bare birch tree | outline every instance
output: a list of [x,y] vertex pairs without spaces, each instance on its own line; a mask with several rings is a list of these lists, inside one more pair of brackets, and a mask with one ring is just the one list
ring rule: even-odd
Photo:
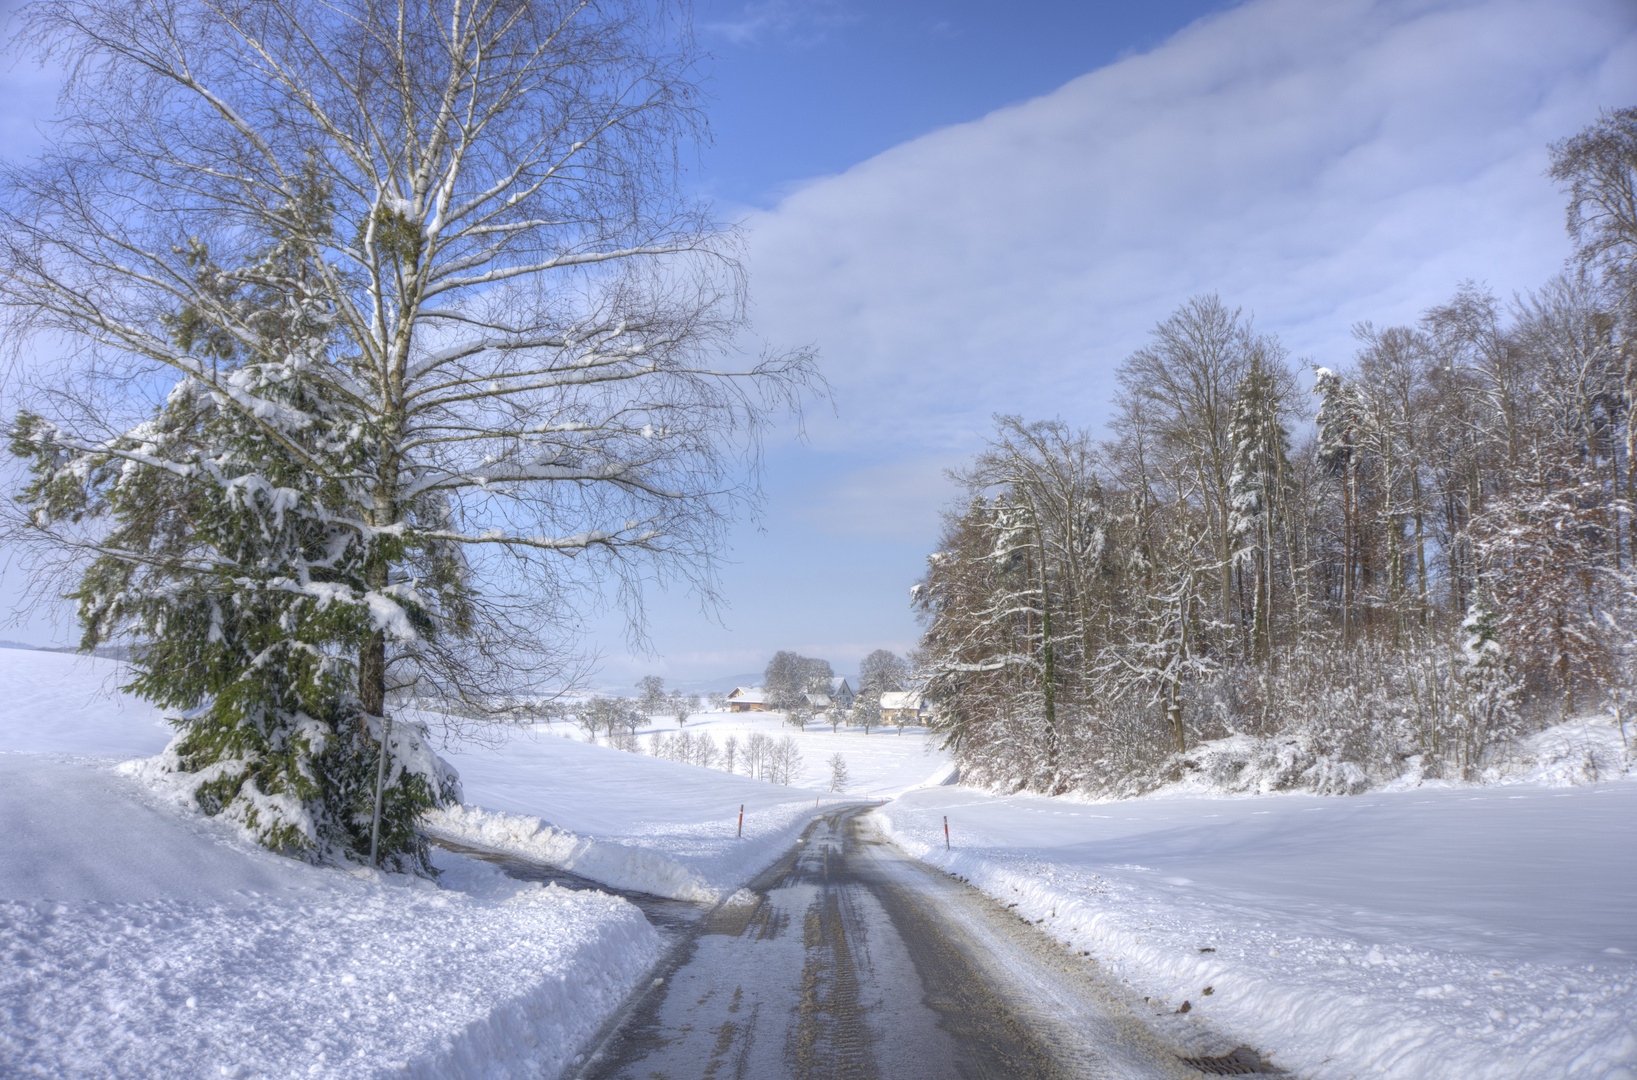
[[[736,367],[734,344],[744,325],[736,241],[678,188],[677,154],[702,129],[685,11],[667,6],[563,0],[450,0],[396,5],[249,0],[43,0],[22,10],[20,43],[70,72],[52,139],[37,162],[6,165],[0,202],[0,298],[13,347],[36,354],[60,346],[65,361],[34,383],[66,390],[36,395],[35,448],[156,468],[190,468],[124,436],[172,383],[209,395],[337,493],[322,512],[365,546],[362,582],[350,589],[291,572],[281,587],[370,612],[369,631],[353,645],[362,709],[378,716],[397,687],[491,705],[513,669],[510,646],[531,635],[547,676],[572,673],[569,628],[590,592],[614,597],[640,635],[643,575],[679,578],[709,599],[724,526],[753,494],[745,479],[762,428],[816,379],[808,353],[769,353]],[[271,380],[300,376],[341,418],[354,452],[326,453],[301,436],[319,420],[232,374],[252,365]],[[73,561],[103,554],[98,523],[36,517],[25,524]],[[264,323],[268,294],[307,313],[300,336],[270,340]],[[261,255],[274,243],[295,257],[274,267]]]

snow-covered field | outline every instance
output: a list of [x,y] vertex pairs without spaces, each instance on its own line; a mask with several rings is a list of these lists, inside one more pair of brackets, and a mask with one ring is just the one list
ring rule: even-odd
[[[707,713],[689,718],[684,729],[696,737],[707,733],[719,747],[732,736],[742,743],[754,732],[796,739],[804,764],[796,783],[789,787],[585,743],[578,730],[562,724],[515,736],[497,747],[467,746],[447,754],[462,776],[467,807],[439,815],[431,822],[434,833],[473,846],[534,857],[611,885],[679,899],[713,901],[728,895],[788,847],[821,806],[894,796],[947,772],[947,756],[929,749],[928,739],[918,730],[835,731],[817,724],[802,732],[784,724],[778,715]],[[830,793],[831,756],[841,753],[851,778],[845,794]],[[640,746],[649,746],[651,734],[676,735],[679,726],[663,719],[638,733]],[[744,837],[737,836],[739,806],[744,805]]]
[[[1303,1077],[1632,1078],[1637,1069],[1637,782],[1617,780],[1592,786],[1554,787],[1541,783],[1482,787],[1425,786],[1342,799],[1303,794],[1226,798],[1178,792],[1109,804],[987,795],[951,787],[912,791],[877,814],[887,832],[914,855],[971,881],[1077,950],[1087,950],[1152,997],[1156,1014],[1188,1006],[1230,1035],[1272,1052],[1275,1062]],[[1616,732],[1549,732],[1546,737],[1602,752]],[[1537,781],[1574,776],[1547,763],[1533,773]],[[953,847],[946,851],[942,821],[947,815]]]
[[[613,896],[515,882],[480,862],[441,852],[439,883],[311,867],[256,849],[226,825],[188,812],[137,780],[125,761],[161,752],[171,733],[155,710],[117,693],[119,666],[103,659],[0,649],[0,888],[0,1075],[24,1077],[555,1076],[660,954],[664,944],[634,905]],[[694,899],[719,897],[776,857],[812,816],[819,791],[774,785],[564,739],[560,729],[452,754],[474,809],[450,815],[447,830],[479,844],[549,856],[582,874],[617,885]],[[869,791],[913,784],[938,766],[913,735],[894,735],[856,736],[802,735],[808,779],[829,783],[828,755],[841,746]],[[726,738],[726,716],[689,722]],[[777,718],[733,726],[777,733]],[[745,840],[734,838],[740,803],[745,804]]]
[[[1618,730],[1592,722],[1542,733],[1484,788],[1426,784],[1337,799],[1301,794],[1225,797],[1202,773],[1154,797],[1115,803],[995,796],[938,784],[949,768],[921,734],[784,728],[776,716],[709,714],[690,719],[686,730],[715,738],[795,734],[805,764],[789,788],[594,745],[561,726],[453,751],[469,805],[439,818],[437,831],[476,845],[534,855],[612,885],[708,902],[730,892],[781,852],[822,804],[891,797],[876,817],[909,852],[964,877],[1130,980],[1158,1014],[1189,1010],[1303,1077],[1637,1077],[1637,784],[1624,779]],[[515,883],[476,861],[441,853],[439,884],[298,865],[248,845],[227,826],[185,812],[119,765],[161,751],[170,734],[155,711],[114,693],[116,664],[59,654],[0,650],[0,944],[0,1076],[555,1076],[664,947],[636,907],[614,896]],[[830,794],[830,757],[841,752],[852,780],[845,795]],[[942,848],[946,815],[955,846]]]

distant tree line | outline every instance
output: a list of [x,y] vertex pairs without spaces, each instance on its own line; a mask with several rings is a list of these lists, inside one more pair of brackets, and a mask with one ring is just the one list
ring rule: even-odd
[[[1620,109],[1552,148],[1551,176],[1565,186],[1575,258],[1565,274],[1507,303],[1472,282],[1407,326],[1356,325],[1350,362],[1312,367],[1312,394],[1305,392],[1283,345],[1213,294],[1182,303],[1119,368],[1114,417],[1104,432],[1001,415],[984,451],[954,475],[966,490],[914,595],[925,624],[918,673],[937,706],[936,724],[973,781],[1048,792],[1137,790],[1204,766],[1338,792],[1419,766],[1428,776],[1473,777],[1511,740],[1582,707],[1631,708],[1637,433],[1631,412],[1637,393],[1637,109]],[[1246,735],[1228,764],[1193,753],[1201,742]]]

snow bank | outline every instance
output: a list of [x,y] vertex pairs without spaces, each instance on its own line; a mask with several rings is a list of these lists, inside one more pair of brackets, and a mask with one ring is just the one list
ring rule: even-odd
[[[1237,735],[1200,743],[1177,759],[1182,777],[1154,793],[1164,795],[1268,794],[1289,791],[1305,791],[1325,795],[1357,795],[1376,787],[1392,790],[1449,783],[1427,777],[1421,757],[1410,757],[1402,774],[1378,786],[1356,763],[1316,752],[1295,736],[1266,739]],[[1476,781],[1481,784],[1532,784],[1570,786],[1611,780],[1626,774],[1632,755],[1619,727],[1608,715],[1594,715],[1553,727],[1509,747],[1497,747]]]
[[1489,769],[1484,778],[1487,783],[1540,785],[1561,787],[1591,784],[1627,777],[1631,754],[1627,741],[1631,734],[1629,721],[1624,731],[1607,715],[1589,717],[1549,728],[1524,741],[1510,757]]
[[[514,882],[482,863],[439,852],[440,884],[308,866],[249,845],[230,824],[183,811],[172,792],[138,783],[144,769],[118,766],[123,759],[161,754],[172,733],[158,712],[116,691],[125,674],[113,660],[0,649],[0,747],[23,752],[0,755],[0,1075],[10,1076],[469,1077],[556,1076],[659,956],[664,943],[634,905],[613,896]],[[622,888],[705,902],[726,897],[788,847],[816,812],[842,798],[592,746],[549,733],[493,747],[452,748],[473,806],[439,816],[434,830],[474,846],[516,852]],[[916,737],[802,734],[810,776],[828,775],[819,751],[843,750],[868,787],[897,789],[925,776],[930,765]],[[758,718],[739,727],[778,725]],[[744,838],[735,836],[743,804]]]
[[440,852],[445,884],[312,867],[245,845],[229,826],[180,814],[112,770],[40,755],[0,755],[0,945],[0,1073],[9,1077],[131,1076],[335,1077],[532,1077],[556,1075],[661,954],[662,942],[637,909],[618,897],[514,882],[482,864]]
[[679,900],[713,902],[719,897],[700,872],[656,852],[639,847],[600,841],[560,830],[536,817],[487,811],[477,807],[461,806],[435,812],[426,819],[429,834],[476,848],[524,856],[619,889],[639,891]]
[[479,862],[439,852],[440,884],[308,866],[246,844],[232,825],[181,811],[172,799],[117,771],[118,761],[161,753],[172,734],[159,712],[116,691],[124,675],[112,660],[0,649],[0,747],[0,852],[0,1075],[8,1077],[319,1077],[549,1077],[559,1073],[660,956],[664,944],[636,907],[617,897],[516,882]]
[[578,835],[555,827],[537,817],[490,811],[471,805],[436,811],[426,819],[428,834],[470,847],[534,859],[618,889],[642,892],[667,898],[716,904],[788,849],[815,815],[837,800],[801,800],[745,814],[743,837],[737,835],[737,817],[647,836],[648,847],[631,838],[616,841]]
[[[461,774],[468,805],[428,817],[429,832],[464,845],[537,859],[610,886],[678,899],[714,903],[730,894],[785,852],[815,815],[824,809],[853,799],[810,788],[775,785],[719,770],[687,765],[591,744],[551,731],[517,736],[498,747],[458,746],[448,755]],[[884,745],[899,788],[925,776],[931,764],[915,739],[876,735],[866,737]],[[739,807],[744,806],[743,835],[739,835]],[[822,745],[830,732],[808,736]]]
[[[1094,805],[935,788],[912,792],[875,813],[885,832],[913,855],[969,881],[1074,949],[1088,951],[1150,998],[1157,1017],[1188,1001],[1194,1014],[1306,1077],[1637,1078],[1637,859],[1637,783],[1569,791],[1451,788],[1333,799],[1302,795],[1226,799],[1152,798]],[[954,850],[945,851],[942,821],[948,815]]]

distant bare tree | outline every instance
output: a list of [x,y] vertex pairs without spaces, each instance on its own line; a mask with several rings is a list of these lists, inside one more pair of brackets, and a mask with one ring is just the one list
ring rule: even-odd
[[909,671],[908,663],[894,652],[884,649],[877,649],[866,655],[860,663],[859,693],[870,688],[876,693],[906,690]]
[[1551,177],[1564,185],[1568,194],[1567,215],[1568,230],[1583,265],[1599,267],[1623,294],[1624,307],[1631,313],[1637,281],[1632,272],[1637,262],[1637,106],[1605,111],[1593,125],[1551,147]]
[[639,679],[636,686],[639,692],[637,708],[650,719],[664,708],[666,699],[663,690],[663,680],[660,676],[648,675]]
[[685,725],[687,719],[698,711],[700,704],[700,697],[696,694],[683,695],[673,690],[669,700],[669,706],[673,711],[679,728]]
[[789,786],[795,783],[800,773],[803,763],[803,756],[795,739],[787,735],[770,746],[765,778],[774,783]]
[[772,708],[791,714],[809,706],[806,697],[810,694],[827,694],[834,671],[828,661],[806,657],[792,651],[779,650],[769,661],[764,671],[764,686]]

